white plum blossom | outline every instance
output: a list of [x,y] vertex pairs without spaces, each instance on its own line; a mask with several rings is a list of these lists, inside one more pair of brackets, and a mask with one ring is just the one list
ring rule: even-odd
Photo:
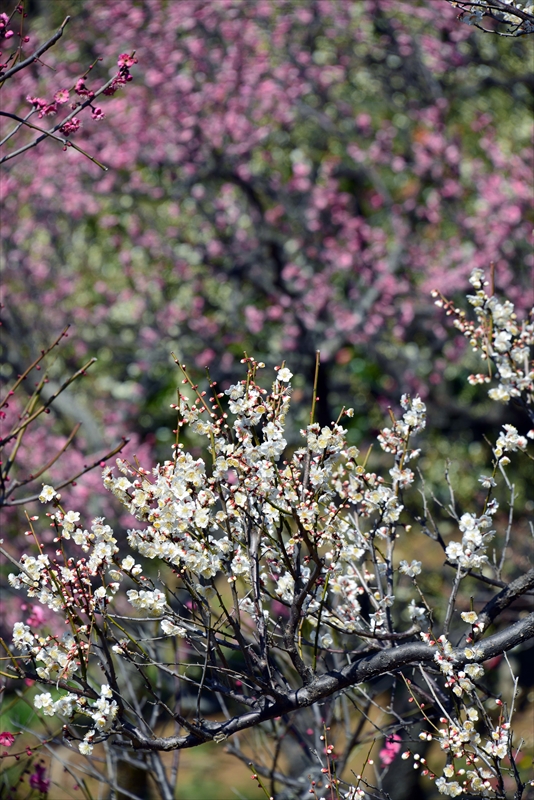
[[[488,284],[482,281],[481,270],[473,270],[470,281],[477,291],[475,295],[467,296],[475,311],[478,324],[468,322],[464,316],[456,314],[455,324],[469,340],[474,349],[480,349],[484,356],[492,359],[496,367],[499,381],[498,385],[489,389],[489,397],[496,401],[506,403],[515,397],[524,396],[528,402],[532,402],[534,391],[534,370],[529,362],[529,350],[534,344],[534,320],[532,316],[520,325],[517,322],[514,306],[508,299],[500,303],[495,295],[489,296],[484,287]],[[469,380],[475,384],[480,380]],[[444,305],[440,299],[437,304]]]
[[519,435],[517,429],[513,426],[509,424],[503,425],[504,433],[501,433],[497,440],[495,450],[495,455],[498,457],[502,456],[503,452],[513,452],[518,450],[524,450],[527,446],[527,438]]
[[468,612],[462,612],[460,616],[463,621],[467,623],[472,625],[476,622],[478,617],[476,612],[472,611]]
[[142,570],[141,565],[135,563],[133,556],[129,555],[122,560],[121,565],[122,569],[127,572],[135,576],[141,574]]
[[461,785],[456,781],[448,782],[445,777],[440,777],[436,779],[435,785],[440,793],[452,797],[456,797],[463,794],[463,789]]
[[426,608],[416,605],[415,599],[412,599],[409,604],[406,610],[406,614],[411,621],[418,624],[418,625],[422,625],[426,620],[427,614]]
[[13,634],[12,636],[14,645],[23,652],[28,652],[31,646],[33,645],[35,638],[28,625],[20,622],[16,622],[13,627]]
[[158,616],[164,612],[167,606],[166,598],[164,593],[158,590],[128,590],[126,594],[130,603],[138,610],[144,611],[153,616]]
[[89,755],[93,752],[94,746],[91,742],[88,734],[87,733],[83,740],[78,744],[79,750],[82,755]]
[[414,473],[409,469],[400,469],[397,467],[395,467],[391,469],[390,468],[389,472],[393,479],[393,484],[394,488],[398,486],[403,489],[407,488],[413,483],[414,479]]
[[487,562],[486,547],[493,537],[494,531],[485,531],[491,524],[490,514],[495,513],[497,506],[496,502],[487,505],[486,514],[478,518],[474,514],[464,513],[459,521],[459,529],[463,534],[461,543],[454,541],[448,544],[445,551],[448,559],[452,564],[457,564],[466,569],[480,568]]
[[42,490],[39,496],[40,503],[50,502],[57,494],[53,487],[45,484],[43,484]]
[[61,697],[54,702],[54,713],[67,718],[71,718],[74,713],[78,699],[76,694],[69,693]]
[[35,696],[34,701],[34,707],[42,711],[46,716],[53,716],[56,712],[55,705],[52,696],[49,692],[44,692]]
[[112,726],[113,722],[117,715],[119,710],[117,702],[111,699],[113,695],[109,685],[105,684],[101,686],[100,698],[96,700],[91,708],[90,714],[95,724],[96,731],[103,732],[109,730]]
[[280,370],[279,371],[277,376],[279,380],[283,382],[289,382],[293,376],[293,374],[288,368],[284,368]]
[[464,671],[470,678],[475,679],[482,677],[484,674],[484,669],[481,665],[473,663],[474,664],[468,664],[463,667]]
[[238,383],[240,384],[233,385],[228,389],[224,392],[233,400],[236,400],[242,397],[245,391],[245,383]]
[[401,560],[399,567],[399,571],[404,574],[408,575],[410,577],[414,577],[421,573],[422,562],[413,559],[410,564],[405,560]]
[[161,623],[161,627],[163,631],[166,636],[174,636],[185,637],[187,634],[187,630],[183,627],[176,624],[168,619],[164,619]]
[[276,594],[282,599],[289,603],[293,602],[294,584],[294,579],[288,572],[279,577],[276,583],[275,590]]

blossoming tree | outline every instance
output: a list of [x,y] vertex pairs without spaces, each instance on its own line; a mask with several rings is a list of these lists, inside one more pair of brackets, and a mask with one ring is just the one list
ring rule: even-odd
[[[454,19],[503,25],[515,38],[527,32],[531,11],[516,3],[502,16],[502,3],[407,4],[398,0],[318,1],[296,11],[291,3],[189,2],[117,2],[112,7],[88,0],[86,17],[50,85],[38,60],[62,35],[64,23],[25,57],[24,5],[0,17],[0,34],[9,44],[20,16],[19,41],[1,68],[9,128],[3,136],[8,243],[7,361],[19,390],[30,372],[18,367],[30,344],[73,313],[85,325],[89,348],[109,349],[116,407],[106,420],[106,435],[139,407],[131,400],[170,380],[161,355],[179,337],[179,362],[211,363],[218,380],[235,372],[236,349],[252,344],[244,378],[200,392],[187,371],[177,404],[176,442],[168,459],[151,471],[141,454],[104,471],[104,486],[139,523],[125,537],[99,516],[88,525],[88,501],[74,507],[50,481],[39,491],[50,525],[28,513],[22,558],[2,552],[16,567],[8,582],[32,608],[2,643],[4,695],[24,697],[35,711],[33,751],[16,729],[0,731],[5,792],[13,794],[17,765],[31,764],[29,787],[45,796],[59,785],[46,753],[72,776],[71,789],[92,796],[88,781],[106,782],[118,796],[146,797],[149,785],[125,786],[121,763],[149,776],[161,798],[173,798],[178,774],[172,755],[213,741],[250,765],[261,792],[273,797],[400,798],[396,777],[405,767],[446,796],[525,797],[530,793],[520,739],[524,698],[519,661],[534,633],[525,518],[528,504],[510,478],[512,466],[528,463],[533,381],[529,352],[534,338],[527,290],[530,149],[524,148],[520,112],[510,110],[510,147],[498,136],[491,113],[464,113],[466,98],[496,86],[524,104],[531,80],[515,67],[504,77],[507,61]],[[348,407],[332,422],[327,393],[336,385],[360,347],[391,372],[390,392],[439,385],[439,324],[420,293],[431,280],[447,293],[458,288],[472,267],[474,323],[438,292],[435,298],[486,360],[489,372],[469,377],[473,392],[497,373],[488,395],[507,416],[499,434],[488,420],[492,463],[468,501],[449,471],[437,493],[418,455],[425,450],[426,398],[407,392],[378,439],[382,453],[357,451]],[[48,393],[43,378],[20,409],[11,395],[0,409],[15,421],[7,440],[20,461],[22,435],[29,444],[31,474],[16,489],[38,479],[56,455],[35,466],[31,453],[50,450],[50,437],[27,426],[60,402],[70,380]],[[106,58],[119,36],[149,64],[131,104],[114,93],[128,82],[135,55],[124,52],[109,79],[98,83],[87,68],[97,39]],[[316,374],[309,419],[299,432],[287,410],[303,387],[283,362],[269,391],[261,379],[262,361],[275,353]],[[107,96],[118,114],[115,134],[102,129],[97,98]],[[4,500],[16,494],[10,457],[0,473]],[[187,446],[188,431],[205,442],[208,460]],[[338,371],[318,372],[315,349]],[[488,285],[479,267],[497,261]],[[499,302],[494,292],[495,274],[508,299]],[[410,334],[430,347],[404,347]],[[100,180],[105,161],[116,169]]]
[[[534,613],[520,613],[503,623],[504,612],[533,593],[534,569],[510,573],[509,553],[525,546],[514,522],[516,498],[506,470],[512,459],[532,459],[527,437],[507,423],[491,445],[491,463],[480,481],[483,492],[467,511],[456,508],[453,485],[446,510],[426,496],[424,477],[415,466],[424,443],[427,410],[419,397],[402,396],[400,412],[377,437],[388,464],[372,472],[368,457],[347,443],[343,420],[354,412],[343,407],[336,421],[322,427],[314,421],[314,398],[300,448],[289,452],[285,428],[293,375],[287,366],[278,367],[270,391],[260,377],[264,365],[246,356],[246,377],[222,393],[212,381],[208,393],[197,389],[182,366],[184,390],[175,406],[178,422],[172,456],[152,471],[119,458],[117,471],[104,469],[104,484],[140,523],[128,532],[128,552],[101,517],[86,528],[80,512],[64,508],[57,490],[43,485],[40,501],[54,507],[45,514],[56,533],[53,548],[41,546],[39,517],[28,518],[29,551],[8,581],[67,623],[46,635],[19,621],[13,628],[13,644],[4,643],[4,681],[34,680],[33,706],[48,721],[44,742],[66,742],[88,758],[87,775],[99,775],[97,753],[108,753],[105,779],[119,792],[114,765],[122,756],[146,768],[164,800],[174,798],[175,773],[163,754],[216,741],[253,766],[253,776],[268,797],[388,798],[390,764],[409,760],[445,796],[523,798],[528,788],[512,729],[519,689],[515,674],[507,697],[496,696],[488,669],[492,661],[534,639]],[[437,303],[455,317],[455,324],[496,373],[488,395],[496,402],[516,401],[534,423],[533,316],[518,320],[512,303],[492,295],[481,269],[472,273],[474,321],[436,292]],[[184,425],[206,438],[211,461],[195,458],[179,441]],[[432,550],[444,563],[444,582],[437,595],[424,582]],[[365,745],[366,758],[358,775],[349,771],[351,754]],[[300,757],[290,765],[284,759],[282,744],[295,745]],[[491,383],[490,372],[471,376],[473,385]],[[67,759],[67,770],[76,775],[76,759]],[[414,542],[427,540],[415,559]],[[503,517],[497,495],[506,497]],[[370,756],[377,741],[378,763]]]

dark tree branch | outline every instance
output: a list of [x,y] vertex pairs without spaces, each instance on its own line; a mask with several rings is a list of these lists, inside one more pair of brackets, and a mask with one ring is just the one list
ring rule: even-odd
[[11,77],[19,71],[33,64],[40,56],[54,45],[61,37],[66,26],[70,20],[70,16],[67,16],[55,34],[38,48],[33,54],[23,61],[14,66],[3,75],[0,74],[0,80],[3,82]]
[[478,622],[483,623],[484,629],[506,608],[518,597],[523,595],[530,589],[534,587],[534,568],[531,568],[527,573],[521,576],[512,582],[490,600],[484,607],[482,611],[478,616]]
[[[149,738],[133,725],[125,724],[123,731],[135,749],[169,751],[197,746],[208,740],[222,741],[233,734],[258,725],[266,721],[314,704],[344,689],[373,679],[411,665],[435,662],[435,656],[438,650],[422,642],[414,642],[373,653],[339,671],[331,671],[316,678],[310,683],[287,695],[284,699],[271,703],[264,703],[262,708],[249,711],[223,722],[203,722],[197,733],[182,736],[160,737]],[[452,649],[451,659],[457,667],[467,663],[480,663],[512,649],[534,637],[534,612],[524,619],[474,645],[477,657],[467,660],[464,647]]]

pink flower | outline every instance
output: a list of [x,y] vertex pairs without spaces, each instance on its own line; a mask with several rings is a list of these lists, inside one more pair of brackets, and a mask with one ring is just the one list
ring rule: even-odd
[[54,97],[55,102],[61,104],[68,102],[69,98],[69,90],[67,89],[62,89],[55,94]]
[[30,786],[43,794],[49,791],[50,780],[45,778],[46,768],[42,762],[35,764],[34,771],[30,776]]
[[92,119],[96,120],[100,120],[104,118],[106,116],[105,115],[99,107],[97,107],[92,109]]
[[59,128],[60,132],[67,136],[71,134],[76,132],[80,128],[81,124],[80,120],[75,117],[70,120],[66,122]]
[[15,738],[13,734],[9,732],[0,732],[0,745],[6,747],[10,747],[13,745]]
[[94,93],[88,90],[82,78],[80,78],[75,85],[75,91],[78,95],[83,96],[93,97]]
[[42,98],[34,97],[27,95],[26,100],[37,108],[41,109],[45,107],[47,105],[47,101]]
[[113,96],[115,93],[118,87],[116,78],[103,92],[104,95],[109,96]]
[[39,113],[39,117],[42,117],[44,115],[52,115],[56,113],[57,113],[57,103],[53,103],[47,104]]
[[401,747],[401,738],[398,734],[394,734],[386,738],[383,749],[379,753],[379,757],[382,768],[389,766],[394,760]]
[[119,55],[118,62],[118,66],[122,68],[123,66],[128,68],[134,65],[138,60],[126,53],[124,53]]
[[0,16],[0,35],[7,39],[11,38],[14,34],[12,30],[4,30],[9,22],[9,18],[7,14],[3,13]]

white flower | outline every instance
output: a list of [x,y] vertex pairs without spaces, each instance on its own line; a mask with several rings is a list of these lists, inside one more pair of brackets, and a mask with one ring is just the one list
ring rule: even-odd
[[45,484],[44,484],[40,495],[39,496],[39,500],[43,503],[51,501],[56,495],[56,492],[53,487]]
[[162,629],[165,635],[169,636],[173,636],[186,637],[187,633],[186,629],[182,627],[177,625],[168,619],[164,619],[161,623]]
[[424,622],[426,615],[426,609],[423,607],[417,606],[414,599],[412,599],[407,609],[407,614],[410,620],[417,623],[421,624]]
[[511,334],[506,331],[499,331],[494,337],[494,346],[496,350],[500,353],[506,352],[510,349],[511,345]]
[[463,793],[463,788],[455,781],[451,782],[447,782],[444,777],[440,777],[436,780],[435,784],[439,792],[452,797],[456,797]]
[[63,697],[57,700],[54,705],[54,712],[63,716],[68,717],[72,717],[74,711],[74,707],[78,697],[74,694],[69,693]]
[[499,402],[506,403],[511,399],[511,394],[508,388],[500,384],[497,388],[490,389],[488,392],[488,396],[493,400]]
[[89,755],[92,753],[93,749],[93,744],[88,741],[83,740],[85,741],[80,742],[79,745],[79,750],[82,755]]
[[[475,679],[480,678],[484,674],[484,670],[482,666],[478,664],[469,664],[464,666],[464,671],[468,674],[470,678]],[[475,709],[469,709],[468,712],[470,719],[477,719],[478,717],[472,716],[472,713],[477,713]]]
[[27,651],[34,641],[34,636],[31,632],[29,626],[21,622],[16,622],[13,627],[13,641],[16,647],[23,651]]
[[399,571],[404,574],[408,575],[410,577],[414,577],[421,573],[422,562],[414,560],[413,559],[410,565],[406,560],[401,560],[399,567]]
[[135,562],[134,558],[130,555],[129,555],[122,560],[121,565],[122,569],[126,571],[130,571],[135,564]]
[[472,270],[469,281],[475,289],[481,289],[483,280],[485,276],[483,270],[479,268],[476,268]]
[[245,390],[245,386],[242,383],[230,386],[230,388],[225,391],[225,394],[229,396],[233,400],[237,400],[243,396]]
[[469,612],[462,612],[461,615],[461,619],[465,622],[469,624],[473,624],[477,621],[477,616],[476,612],[471,611]]
[[447,546],[445,551],[448,559],[450,562],[454,563],[464,555],[462,545],[457,542],[450,542]]
[[[477,658],[481,657],[483,652],[479,645],[478,646],[470,647],[464,649],[464,654],[466,658],[471,660]],[[467,673],[467,666],[465,670]]]
[[80,513],[71,510],[66,513],[63,520],[63,525],[74,526],[74,523],[78,522],[80,518]]
[[208,509],[202,508],[198,508],[195,513],[195,522],[196,526],[202,528],[206,528],[210,522],[210,518]]
[[53,716],[55,713],[55,705],[51,695],[49,692],[45,692],[38,695],[34,698],[34,706],[38,709],[42,709],[43,713],[48,716]]
[[287,602],[293,602],[294,583],[294,579],[288,572],[279,577],[275,590],[277,595]]
[[476,528],[476,518],[473,514],[466,513],[462,515],[459,523],[459,527],[461,531],[470,531]]
[[237,506],[242,507],[246,507],[247,497],[245,493],[240,491],[237,491],[234,496],[234,500]]
[[289,369],[285,368],[282,369],[278,371],[278,380],[282,381],[283,382],[289,382],[293,376],[293,374]]
[[128,601],[138,609],[146,611],[150,614],[156,616],[160,614],[165,610],[166,604],[166,599],[163,592],[156,590],[152,591],[148,590],[142,590],[138,592],[137,590],[129,590],[127,593]]
[[524,450],[527,445],[527,441],[525,437],[519,436],[516,428],[508,423],[503,426],[505,432],[500,435],[497,440],[495,451],[496,456],[500,457],[504,451],[515,451],[518,449]]
[[393,478],[394,486],[398,485],[402,488],[407,488],[413,483],[414,477],[414,473],[409,469],[405,469],[401,470],[397,467],[394,467],[388,471]]

